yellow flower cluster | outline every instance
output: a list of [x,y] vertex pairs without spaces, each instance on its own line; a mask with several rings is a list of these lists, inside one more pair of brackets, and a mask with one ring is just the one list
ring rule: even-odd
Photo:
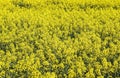
[[0,0],[0,78],[119,78],[120,76],[120,0]]

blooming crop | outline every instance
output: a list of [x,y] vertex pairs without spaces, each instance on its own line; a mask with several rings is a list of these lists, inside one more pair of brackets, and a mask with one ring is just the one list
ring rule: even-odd
[[0,78],[116,78],[120,77],[120,0],[62,0],[0,0]]

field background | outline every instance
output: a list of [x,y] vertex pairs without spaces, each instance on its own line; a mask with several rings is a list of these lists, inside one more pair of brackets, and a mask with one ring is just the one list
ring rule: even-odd
[[0,78],[120,78],[120,0],[0,0]]

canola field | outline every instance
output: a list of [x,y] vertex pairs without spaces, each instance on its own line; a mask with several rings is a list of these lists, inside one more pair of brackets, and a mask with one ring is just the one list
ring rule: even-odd
[[120,0],[0,0],[0,78],[120,78]]

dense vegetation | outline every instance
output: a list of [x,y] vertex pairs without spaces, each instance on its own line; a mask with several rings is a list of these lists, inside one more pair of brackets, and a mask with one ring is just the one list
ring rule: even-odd
[[120,76],[120,0],[0,0],[0,78],[119,78]]

